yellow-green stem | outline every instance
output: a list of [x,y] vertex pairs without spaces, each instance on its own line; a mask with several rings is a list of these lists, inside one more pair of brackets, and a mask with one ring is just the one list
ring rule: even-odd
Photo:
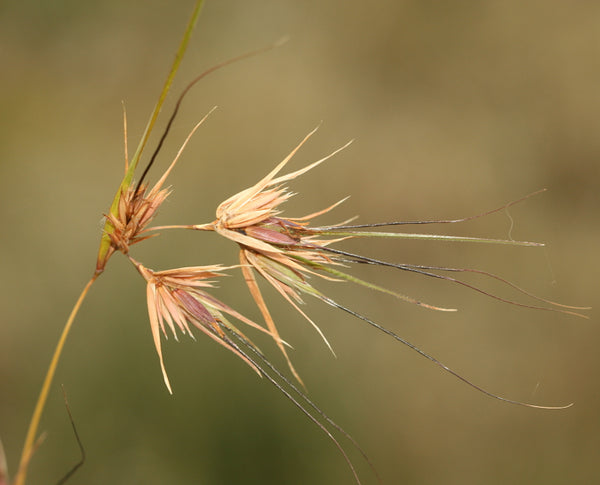
[[49,391],[66,339],[81,305],[91,286],[95,281],[100,273],[96,273],[89,281],[84,288],[72,310],[70,315],[64,327],[46,374],[29,426],[22,453],[18,471],[13,485],[24,485],[28,466],[34,447],[34,443],[42,413],[46,403]]

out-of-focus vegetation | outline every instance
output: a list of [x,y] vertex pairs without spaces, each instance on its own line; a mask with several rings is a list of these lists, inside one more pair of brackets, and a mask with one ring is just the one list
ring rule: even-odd
[[[192,77],[218,61],[291,35],[284,47],[220,71],[202,82],[188,97],[155,173],[168,162],[193,124],[214,105],[220,106],[195,136],[170,180],[175,190],[158,219],[159,223],[208,223],[219,201],[262,178],[314,125],[324,124],[290,167],[301,167],[355,137],[354,145],[294,183],[295,197],[285,213],[303,215],[349,195],[353,196],[324,223],[359,215],[362,222],[462,217],[487,210],[546,186],[549,191],[510,210],[514,225],[502,214],[446,229],[449,233],[545,241],[546,249],[398,241],[354,242],[347,247],[396,262],[470,266],[496,272],[538,294],[573,305],[597,303],[600,178],[600,7],[592,2],[452,2],[444,4],[417,1],[319,2],[218,0],[208,1],[171,94],[171,101]],[[310,300],[306,310],[321,325],[339,356],[334,359],[314,331],[273,292],[265,289],[283,338],[295,345],[292,357],[313,399],[365,447],[386,483],[502,484],[592,483],[600,450],[599,398],[595,377],[600,367],[595,321],[511,307],[458,287],[420,277],[365,269],[363,276],[430,302],[461,309],[457,314],[439,314],[345,285],[328,285],[331,295],[396,331],[484,387],[511,398],[545,404],[576,404],[566,411],[538,411],[491,401],[371,328]],[[0,179],[0,263],[0,435],[14,474],[31,411],[59,331],[80,289],[93,272],[102,222],[123,172],[121,100],[127,105],[130,151],[134,149],[169,67],[193,2],[84,2],[23,0],[0,5]],[[48,437],[33,458],[28,483],[54,484],[79,456],[58,386],[63,382],[89,458],[70,483],[285,484],[351,483],[352,477],[334,446],[290,404],[239,361],[205,338],[163,344],[174,396],[164,389],[146,315],[143,282],[122,257],[115,257],[86,301],[67,344],[42,426]],[[235,261],[236,248],[211,234],[166,234],[134,249],[135,256],[154,269]],[[251,318],[260,319],[237,271],[214,294]],[[256,337],[263,350],[285,368],[273,342]],[[367,466],[353,453],[365,483],[376,483]]]

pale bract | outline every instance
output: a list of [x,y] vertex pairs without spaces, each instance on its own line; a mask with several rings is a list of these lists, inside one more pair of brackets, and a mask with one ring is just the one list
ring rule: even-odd
[[251,368],[261,375],[255,365],[251,362],[234,347],[223,331],[223,327],[232,329],[238,334],[244,336],[234,325],[229,322],[225,315],[229,315],[246,324],[269,334],[274,338],[279,339],[260,326],[201,289],[213,286],[213,279],[223,276],[222,271],[229,268],[218,265],[180,268],[163,271],[152,271],[136,261],[132,260],[141,275],[147,281],[147,303],[152,335],[159,359],[164,381],[171,394],[172,388],[165,368],[161,343],[161,333],[168,339],[168,329],[177,341],[177,330],[194,338],[190,325],[198,329],[245,361]]

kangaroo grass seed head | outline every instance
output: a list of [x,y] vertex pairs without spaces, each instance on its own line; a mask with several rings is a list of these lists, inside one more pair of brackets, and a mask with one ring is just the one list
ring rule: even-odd
[[306,281],[308,276],[316,275],[324,279],[342,281],[352,281],[395,296],[404,300],[437,310],[453,310],[433,306],[363,281],[331,268],[344,264],[337,255],[328,252],[328,246],[356,236],[350,230],[341,235],[331,234],[339,225],[329,226],[322,229],[308,227],[311,220],[330,211],[346,199],[340,201],[322,210],[302,217],[290,218],[281,217],[280,205],[294,195],[283,184],[307,172],[347,147],[349,143],[321,159],[299,170],[285,175],[277,176],[284,167],[308,139],[316,132],[315,128],[293,149],[291,153],[257,184],[234,195],[219,205],[216,212],[217,219],[211,223],[193,226],[197,230],[212,230],[240,245],[240,261],[247,284],[265,319],[270,330],[276,335],[277,331],[251,270],[255,270],[261,275],[300,313],[316,328],[323,339],[327,341],[315,323],[297,306],[303,292],[324,300],[324,296]]
[[[252,269],[256,270],[264,277],[314,326],[330,348],[331,347],[317,326],[296,304],[301,301],[300,290],[309,291],[312,287],[306,283],[302,273],[315,273],[301,261],[302,258],[321,264],[332,263],[331,258],[319,252],[318,248],[335,241],[317,240],[318,234],[306,228],[312,218],[327,212],[337,206],[341,201],[321,211],[298,218],[283,218],[278,216],[281,212],[280,205],[294,195],[283,184],[311,170],[348,146],[350,142],[323,158],[297,171],[277,177],[279,173],[309,138],[317,131],[316,127],[268,174],[255,185],[234,195],[219,205],[216,212],[217,219],[211,223],[193,226],[194,229],[213,231],[239,244],[240,248],[240,261],[246,282],[272,334],[278,337],[279,333],[256,282]],[[283,353],[294,376],[302,383],[298,374],[292,365],[285,348],[278,342],[280,349]],[[294,276],[287,283],[280,280],[278,276],[291,271]],[[293,280],[294,284],[288,284]]]
[[150,221],[153,219],[158,209],[170,193],[170,189],[156,189],[156,187],[146,194],[147,185],[143,185],[138,188],[131,185],[122,196],[119,201],[118,211],[116,215],[111,214],[105,215],[115,229],[109,234],[111,245],[110,253],[118,250],[127,255],[131,246],[157,234],[147,234],[145,230]]
[[194,338],[190,325],[198,329],[242,359],[260,375],[256,367],[224,338],[223,328],[231,328],[238,334],[246,337],[226,318],[225,314],[233,317],[246,324],[270,335],[284,346],[286,344],[279,338],[201,289],[212,287],[215,279],[224,275],[223,271],[231,268],[219,265],[178,268],[164,271],[153,271],[130,257],[130,259],[147,283],[147,303],[152,335],[159,359],[164,381],[171,394],[172,390],[166,371],[162,354],[160,334],[168,338],[167,327],[177,341],[177,330]]
[[171,192],[170,188],[163,188],[165,181],[176,164],[192,136],[199,127],[216,108],[212,108],[194,127],[188,135],[170,165],[149,192],[143,180],[162,144],[162,140],[150,161],[139,182],[134,184],[131,171],[134,166],[129,164],[126,155],[126,174],[121,184],[120,188],[106,217],[106,222],[96,264],[96,274],[100,274],[104,269],[110,257],[116,250],[128,255],[130,246],[155,235],[147,234],[146,229],[159,208]]

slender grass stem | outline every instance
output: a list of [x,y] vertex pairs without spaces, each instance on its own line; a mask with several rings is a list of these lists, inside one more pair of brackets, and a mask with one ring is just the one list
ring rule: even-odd
[[19,468],[13,485],[24,485],[26,477],[28,465],[34,450],[34,444],[42,413],[45,407],[50,387],[52,383],[65,342],[77,314],[89,290],[98,277],[100,273],[96,273],[87,283],[74,306],[64,327],[53,355],[44,380],[33,414],[29,426],[20,460]]
[[453,242],[462,242],[485,243],[519,246],[541,247],[545,244],[534,242],[497,239],[472,237],[415,233],[405,233],[358,231],[348,231],[328,230],[322,232],[330,236],[353,237],[372,237],[397,238],[419,240],[429,240]]
[[162,226],[154,226],[147,229],[145,230],[148,231],[155,231],[173,229],[197,229],[195,225],[164,225]]

